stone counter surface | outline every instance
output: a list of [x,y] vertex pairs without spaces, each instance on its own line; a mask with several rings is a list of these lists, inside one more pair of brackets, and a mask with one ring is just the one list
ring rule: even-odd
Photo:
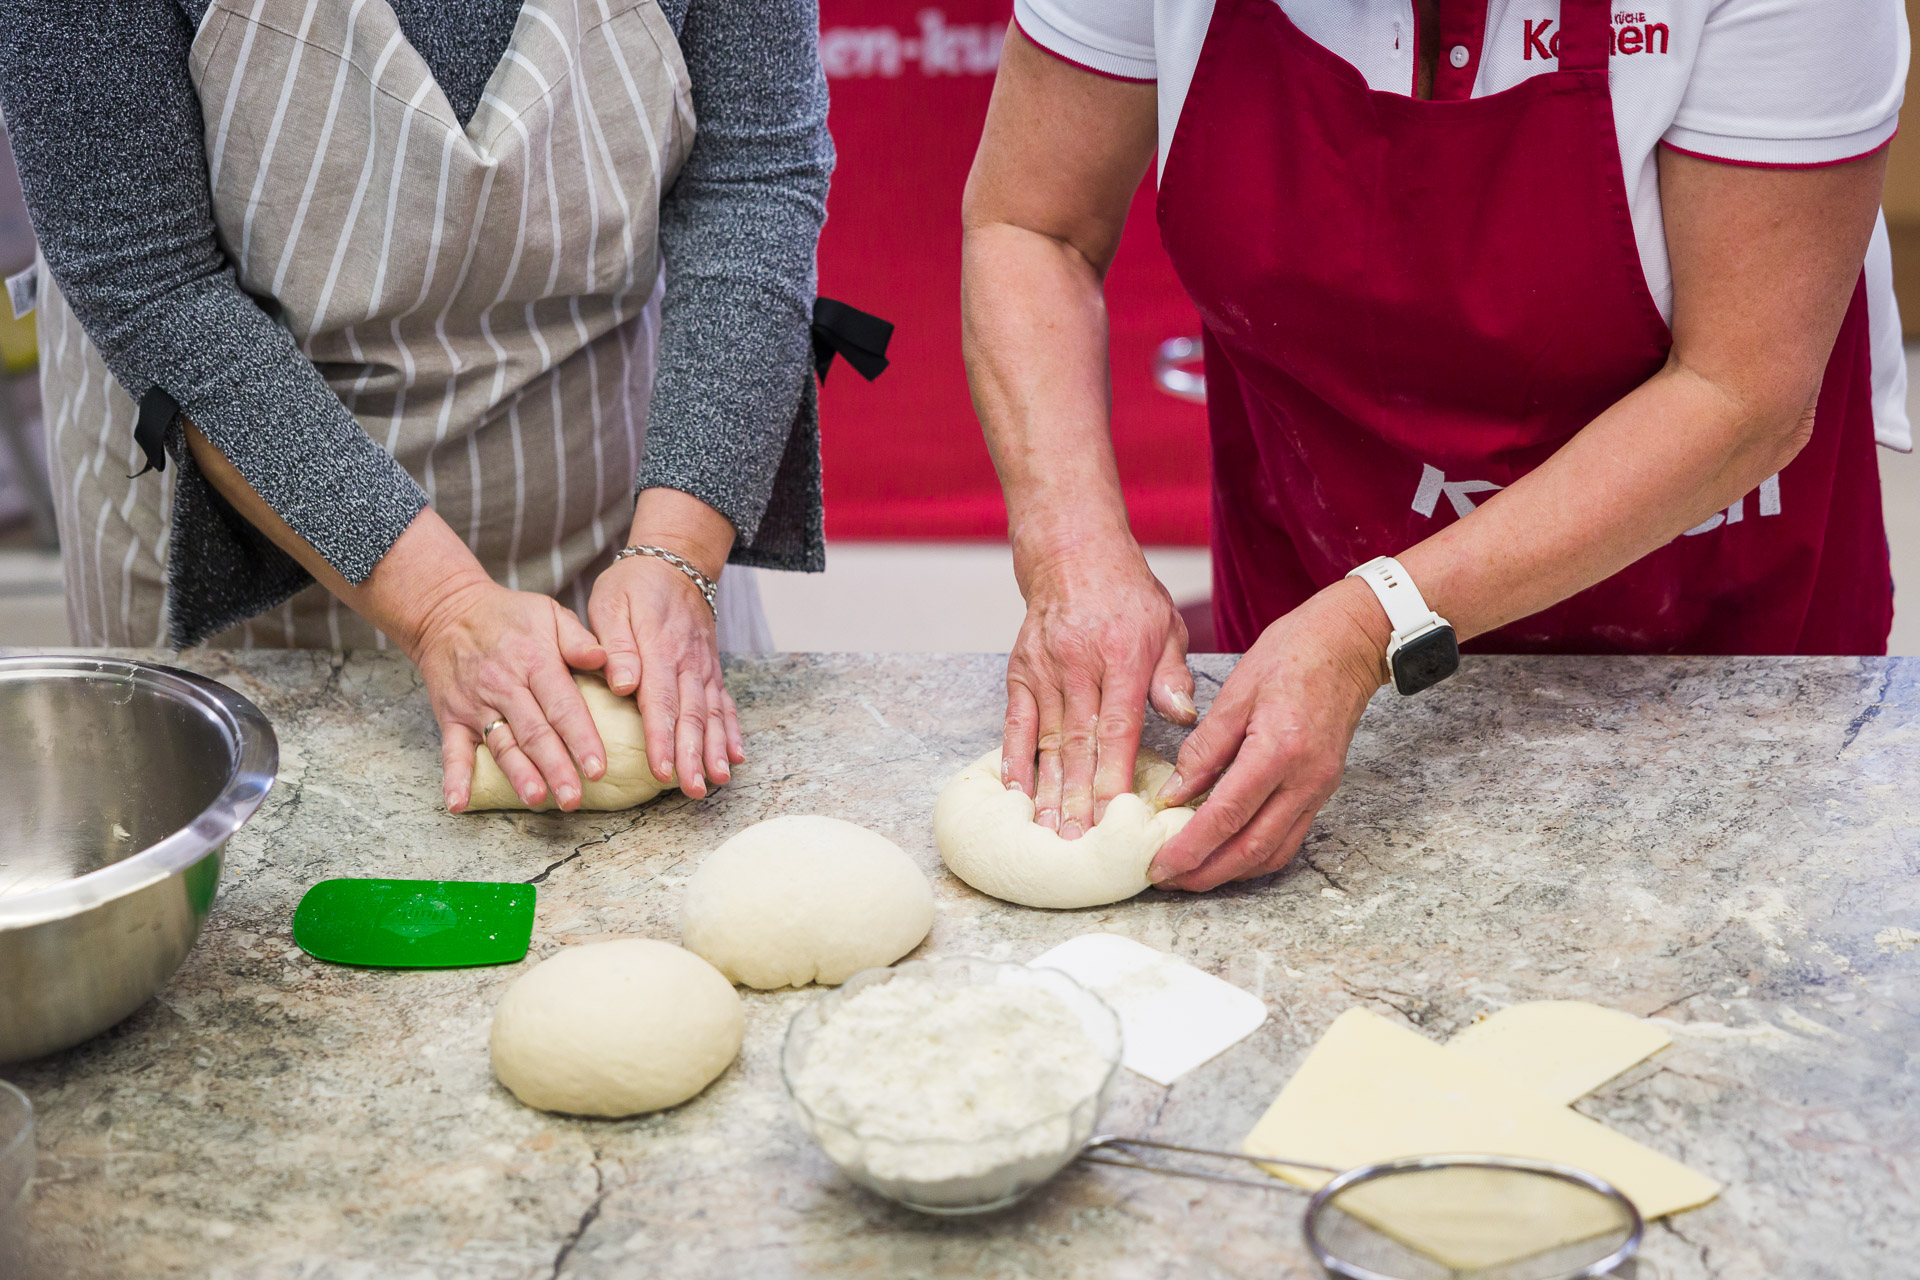
[[[1178,1142],[1235,1146],[1335,1016],[1357,1004],[1441,1040],[1487,1011],[1529,999],[1585,999],[1660,1020],[1674,1045],[1579,1104],[1580,1110],[1726,1183],[1717,1203],[1650,1229],[1643,1276],[1920,1276],[1920,687],[1920,662],[1848,659],[1469,659],[1460,678],[1414,700],[1380,696],[1358,733],[1345,782],[1286,871],[1201,896],[1152,891],[1129,903],[1072,913],[1027,910],[982,897],[944,872],[931,841],[930,810],[940,783],[997,736],[1004,659],[991,656],[795,656],[729,661],[751,759],[719,795],[699,802],[674,794],[625,814],[451,816],[440,810],[437,737],[417,674],[397,656],[199,651],[159,658],[223,680],[259,704],[280,732],[281,777],[260,813],[231,843],[221,894],[201,943],[156,1001],[87,1046],[4,1071],[40,1108],[40,1170],[29,1218],[41,1267],[59,1277],[543,1278],[652,1277],[1303,1277],[1317,1275],[1298,1238],[1299,1196],[1094,1168],[1073,1168],[1022,1205],[986,1219],[936,1222],[882,1202],[848,1183],[794,1124],[778,1076],[785,1023],[816,992],[749,993],[743,1054],[710,1089],[678,1110],[617,1123],[560,1118],[522,1108],[490,1076],[486,1038],[495,1001],[526,966],[566,945],[626,934],[675,940],[678,895],[703,853],[748,824],[784,813],[825,813],[869,825],[900,843],[934,879],[938,919],[919,953],[1024,960],[1080,933],[1107,929],[1173,952],[1264,998],[1272,1016],[1253,1036],[1167,1089],[1124,1073],[1104,1127]],[[313,961],[292,944],[289,919],[304,888],[328,876],[507,879],[539,886],[532,958],[514,967],[424,972],[350,970]],[[1232,660],[1197,658],[1203,706]]]

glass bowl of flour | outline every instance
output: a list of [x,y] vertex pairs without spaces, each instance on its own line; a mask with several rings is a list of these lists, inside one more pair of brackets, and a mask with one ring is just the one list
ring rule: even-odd
[[784,1042],[781,1073],[803,1127],[848,1176],[884,1197],[923,1212],[944,1215],[981,1213],[1011,1205],[1072,1161],[1093,1132],[1119,1065],[1122,1041],[1118,1017],[1097,997],[1061,972],[965,957],[910,963],[862,972],[795,1015]]

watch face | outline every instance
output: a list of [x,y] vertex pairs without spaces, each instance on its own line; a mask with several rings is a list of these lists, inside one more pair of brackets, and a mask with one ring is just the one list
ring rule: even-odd
[[1392,668],[1396,689],[1403,695],[1414,694],[1453,674],[1459,666],[1459,652],[1455,634],[1451,626],[1441,626],[1403,643],[1393,657]]

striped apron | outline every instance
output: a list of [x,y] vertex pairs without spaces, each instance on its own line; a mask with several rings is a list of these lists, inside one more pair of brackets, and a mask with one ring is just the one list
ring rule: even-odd
[[[272,308],[369,435],[405,466],[498,583],[553,595],[585,614],[588,586],[626,536],[652,378],[662,282],[657,245],[657,205],[690,151],[695,131],[687,69],[657,0],[526,0],[510,44],[464,129],[384,0],[214,0],[193,41],[190,72],[202,105],[214,220],[242,287]],[[137,408],[111,376],[41,265],[42,374],[73,636],[77,644],[163,645],[171,474],[125,479],[141,466],[132,432]],[[216,646],[384,647],[386,638],[317,585],[210,642]],[[736,568],[723,578],[723,648],[768,647],[751,581]]]

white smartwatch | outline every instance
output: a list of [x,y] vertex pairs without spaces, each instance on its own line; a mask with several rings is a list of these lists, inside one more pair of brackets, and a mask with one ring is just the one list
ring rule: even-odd
[[1389,618],[1393,633],[1386,654],[1395,689],[1402,695],[1412,695],[1455,673],[1459,664],[1459,651],[1454,628],[1429,607],[1403,567],[1393,558],[1382,555],[1351,570],[1346,576],[1360,579],[1371,588]]

